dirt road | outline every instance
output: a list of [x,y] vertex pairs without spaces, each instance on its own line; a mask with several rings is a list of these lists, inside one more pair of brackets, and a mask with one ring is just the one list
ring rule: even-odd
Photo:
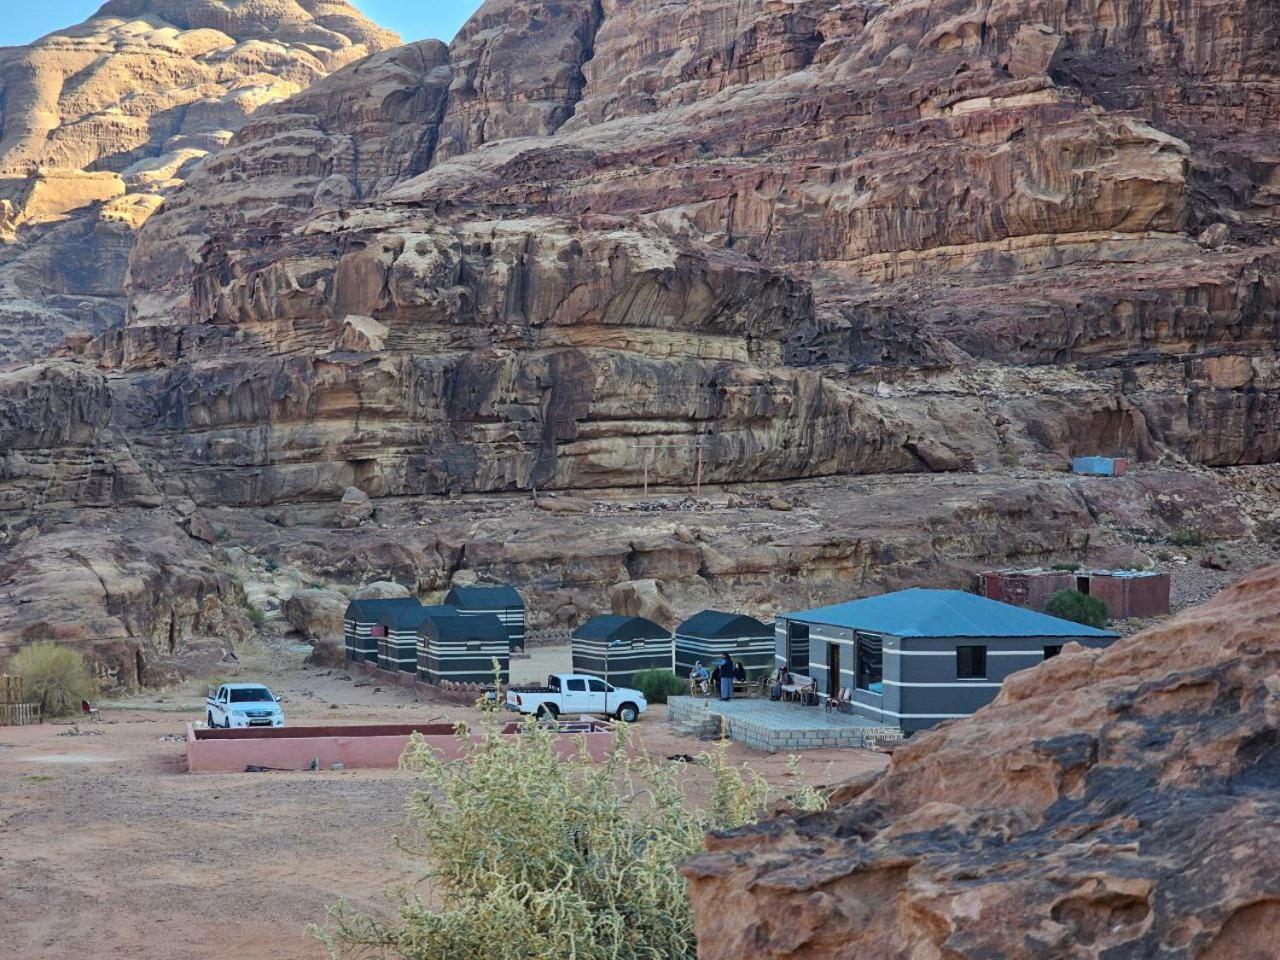
[[[404,802],[418,784],[413,774],[396,771],[192,775],[185,772],[184,744],[175,740],[200,713],[200,691],[194,686],[165,697],[103,705],[101,724],[57,725],[0,729],[0,920],[5,956],[30,960],[67,960],[88,957],[139,960],[178,960],[219,956],[297,960],[321,958],[324,950],[305,930],[307,923],[323,922],[326,908],[342,898],[375,911],[389,885],[415,881],[417,866],[393,847],[393,836],[405,832]],[[477,719],[475,710],[431,702],[399,689],[383,689],[342,673],[291,666],[276,659],[233,668],[229,679],[266,679],[284,699],[290,722],[353,723],[418,719]],[[821,751],[804,755],[803,776],[812,783],[834,782],[883,764],[883,757],[856,751]],[[679,736],[663,722],[664,708],[656,708],[638,725],[644,745],[653,756],[699,752],[707,745]],[[764,755],[735,744],[729,754],[779,784],[785,778],[786,757]]]

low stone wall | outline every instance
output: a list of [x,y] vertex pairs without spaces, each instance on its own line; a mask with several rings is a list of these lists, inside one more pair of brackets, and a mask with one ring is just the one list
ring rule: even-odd
[[403,687],[432,697],[438,700],[458,705],[474,705],[486,691],[493,688],[475,684],[451,683],[447,685],[437,685],[428,683],[418,679],[417,675],[402,671],[393,671],[382,669],[371,663],[348,661],[343,664],[349,672],[364,675],[385,684]]
[[[196,773],[243,772],[250,766],[273,770],[333,769],[336,764],[345,769],[397,767],[413,733],[419,733],[430,748],[450,760],[463,756],[468,743],[474,744],[483,739],[479,733],[460,739],[453,724],[428,723],[234,729],[228,730],[198,729],[190,723],[187,729],[188,772]],[[585,742],[588,755],[597,763],[605,759],[611,747],[613,735],[607,725],[595,722],[581,722],[562,725],[556,744],[557,755],[566,760],[577,755],[580,743]],[[520,736],[521,724],[508,722],[501,730],[505,736]]]

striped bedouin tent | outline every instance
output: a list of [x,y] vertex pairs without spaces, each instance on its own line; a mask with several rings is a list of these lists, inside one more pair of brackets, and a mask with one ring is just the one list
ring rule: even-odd
[[518,591],[512,585],[496,586],[459,586],[451,588],[444,600],[444,604],[455,608],[460,615],[492,615],[497,617],[504,626],[511,650],[523,650],[526,643],[526,615],[524,602]]
[[746,615],[717,611],[708,609],[692,616],[677,627],[675,633],[675,658],[677,675],[688,678],[696,662],[701,662],[710,672],[726,652],[735,662],[741,663],[750,676],[771,672],[774,666],[775,643],[773,626]]
[[673,644],[671,632],[656,623],[643,617],[610,614],[595,617],[578,627],[571,635],[572,664],[575,673],[593,675],[617,685],[628,685],[640,671],[652,669],[673,670]]
[[344,615],[344,635],[345,657],[347,661],[377,663],[379,659],[379,643],[386,629],[381,623],[382,614],[389,609],[403,608],[411,610],[422,606],[416,598],[369,599],[351,600]]
[[465,683],[491,684],[494,680],[494,660],[498,662],[499,683],[508,683],[510,670],[510,648],[506,626],[494,615],[462,615],[452,606],[425,607],[425,616],[418,627],[417,670],[419,679],[437,685],[446,680]]
[[389,607],[382,612],[379,621],[383,636],[379,637],[378,665],[381,669],[416,674],[418,666],[417,650],[418,644],[418,630],[429,609],[419,604],[415,607],[405,606]]

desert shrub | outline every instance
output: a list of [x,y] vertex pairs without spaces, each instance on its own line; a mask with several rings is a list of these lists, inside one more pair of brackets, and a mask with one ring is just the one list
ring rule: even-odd
[[697,759],[709,768],[712,782],[706,807],[698,810],[685,798],[683,768],[631,755],[629,726],[619,724],[607,760],[594,764],[583,749],[570,761],[558,756],[555,731],[529,721],[518,736],[502,735],[492,711],[478,743],[471,743],[460,730],[464,752],[459,760],[446,761],[415,734],[403,762],[422,774],[425,787],[410,799],[409,815],[417,840],[400,846],[425,860],[426,896],[400,891],[393,895],[396,915],[382,918],[361,914],[341,905],[331,910],[329,928],[317,931],[335,958],[380,956],[424,960],[447,957],[516,960],[563,957],[578,960],[695,960],[696,944],[680,862],[701,851],[706,830],[744,826],[764,811],[769,789],[760,777],[728,764],[723,749]]
[[1093,627],[1102,627],[1108,622],[1108,608],[1104,601],[1073,589],[1068,589],[1055,592],[1046,604],[1045,613],[1076,623]]
[[12,658],[8,670],[23,679],[24,695],[30,702],[39,702],[45,716],[55,717],[79,712],[82,700],[94,695],[96,687],[83,655],[76,650],[50,642],[39,642],[24,647]]
[[256,626],[260,627],[266,622],[266,617],[262,610],[250,605],[246,607],[246,614],[251,623]]
[[669,670],[651,669],[638,672],[633,681],[634,687],[642,692],[649,703],[666,703],[670,696],[688,693],[688,683]]
[[787,762],[788,776],[788,800],[791,807],[799,812],[814,812],[825,810],[828,805],[828,794],[819,789],[805,783],[801,775],[799,756],[790,755]]
[[1195,547],[1202,546],[1205,542],[1205,538],[1200,532],[1186,528],[1180,528],[1171,534],[1170,539],[1173,544],[1183,547]]
[[1081,569],[1081,564],[1077,562],[1071,562],[1069,563],[1056,563],[1052,565],[1051,570],[1058,571],[1073,572]]

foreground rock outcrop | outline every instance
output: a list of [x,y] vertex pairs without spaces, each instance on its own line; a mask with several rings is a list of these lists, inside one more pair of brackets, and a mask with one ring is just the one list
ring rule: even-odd
[[709,852],[687,865],[702,958],[816,958],[1077,958],[1152,957],[1248,960],[1271,958],[1280,939],[1280,835],[1276,797],[1280,774],[1280,566],[1270,566],[1164,626],[1121,640],[1105,652],[1069,647],[1062,656],[1009,679],[996,701],[975,716],[918,736],[895,753],[889,770],[873,782],[847,786],[835,808],[821,814],[781,818],[709,841]]
[[204,0],[110,0],[86,23],[55,32],[28,46],[0,50],[0,362],[39,357],[70,335],[94,335],[124,320],[124,278],[135,233],[201,160],[221,149],[258,109],[299,92],[330,72],[398,43],[395,35],[372,24],[344,0],[243,0],[233,4]]

